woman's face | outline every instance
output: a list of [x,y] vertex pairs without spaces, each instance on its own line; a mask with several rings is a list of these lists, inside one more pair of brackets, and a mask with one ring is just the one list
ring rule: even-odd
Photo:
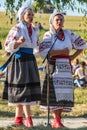
[[64,21],[63,16],[58,14],[59,15],[57,15],[53,18],[52,25],[56,31],[59,29],[61,29],[63,26]]
[[23,19],[27,24],[31,24],[33,20],[34,14],[32,10],[27,10],[24,15],[23,18]]

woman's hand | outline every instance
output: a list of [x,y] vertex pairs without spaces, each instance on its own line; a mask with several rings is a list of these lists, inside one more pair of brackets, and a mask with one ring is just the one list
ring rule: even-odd
[[21,43],[25,42],[25,39],[22,35],[17,42],[19,44],[23,44]]
[[15,49],[21,44],[26,41],[25,40],[25,39],[22,35],[17,41],[14,46],[14,50]]

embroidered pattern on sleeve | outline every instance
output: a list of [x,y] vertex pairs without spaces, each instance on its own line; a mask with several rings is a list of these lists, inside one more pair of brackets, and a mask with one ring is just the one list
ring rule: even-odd
[[40,51],[42,51],[46,49],[51,47],[51,41],[43,41],[40,45]]
[[5,44],[5,46],[8,46],[9,42],[13,40],[15,40],[15,42],[18,38],[17,33],[17,31],[18,33],[20,28],[18,26],[14,26],[10,31],[7,37]]
[[45,34],[43,38],[43,40],[39,47],[40,51],[45,51],[43,50],[47,49],[51,47],[52,40],[51,42],[51,36],[48,32],[46,33]]
[[85,41],[79,36],[74,42],[76,47],[77,47],[81,46],[85,44]]

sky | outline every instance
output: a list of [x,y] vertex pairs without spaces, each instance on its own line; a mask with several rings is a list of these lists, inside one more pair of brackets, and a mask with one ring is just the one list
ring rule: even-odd
[[[73,11],[72,12],[69,8],[69,10],[65,10],[66,14],[70,16],[83,16],[84,14],[80,12],[79,14],[77,10]],[[0,11],[5,11],[4,4],[5,0],[0,0]],[[79,5],[77,2],[77,6],[78,6],[85,9],[87,8],[85,5]],[[26,1],[30,1],[32,0],[28,0]]]

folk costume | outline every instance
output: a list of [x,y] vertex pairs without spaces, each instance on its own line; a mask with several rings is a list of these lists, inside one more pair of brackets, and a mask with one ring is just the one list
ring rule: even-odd
[[[41,97],[40,82],[38,70],[35,57],[34,54],[34,48],[37,49],[38,47],[38,38],[37,33],[35,29],[32,25],[28,28],[26,23],[23,21],[21,21],[11,29],[7,37],[5,44],[5,49],[6,51],[11,53],[11,57],[9,62],[7,66],[7,70],[6,79],[5,87],[3,93],[3,99],[8,99],[9,103],[9,105],[19,104],[34,105],[36,104],[36,101],[40,101]],[[25,42],[22,44],[16,49],[14,49],[14,44],[20,36],[24,36],[25,38]],[[21,19],[21,15],[20,14],[19,20]],[[24,12],[22,10],[22,16]]]
[[[35,54],[38,49],[38,41],[39,43],[37,32],[35,28],[34,28],[32,24],[34,13],[33,15],[33,10],[28,6],[24,6],[20,8],[18,12],[19,23],[14,26],[10,31],[7,37],[5,44],[5,51],[8,53],[6,54],[10,53],[10,55],[7,61],[4,65],[0,67],[1,70],[5,69],[7,66],[6,75],[6,79],[5,86],[3,92],[2,98],[8,100],[8,103],[11,107],[11,105],[15,105],[16,109],[15,111],[15,115],[14,124],[12,125],[19,126],[24,125],[29,128],[32,127],[33,127],[33,123],[31,111],[30,109],[31,105],[35,105],[37,102],[41,100],[41,96],[40,83],[39,75],[36,61]],[[23,112],[25,116],[25,117],[24,121],[23,119]]]
[[[70,57],[69,55],[57,55],[55,56],[50,58],[49,63],[49,68],[48,68],[47,67],[48,61],[47,63],[44,70],[43,77],[42,93],[41,104],[41,109],[44,110],[48,110],[47,105],[47,78],[48,70],[49,69],[50,72],[49,77],[49,102],[50,110],[56,110],[61,109],[64,111],[71,111],[73,106],[74,106],[74,88],[73,84],[71,68]],[[61,13],[55,13],[51,15],[50,20],[50,30],[44,34],[43,40],[41,44],[39,49],[40,51],[41,57],[44,59],[48,53],[48,52],[50,49],[56,38],[57,37],[57,39],[53,47],[52,46],[52,50],[60,50],[66,48],[67,48],[71,51],[73,49],[82,49],[87,48],[87,45],[85,41],[79,36],[73,33],[69,30],[62,30],[60,34],[57,36],[57,34],[55,30],[52,26],[52,20],[55,15]]]

